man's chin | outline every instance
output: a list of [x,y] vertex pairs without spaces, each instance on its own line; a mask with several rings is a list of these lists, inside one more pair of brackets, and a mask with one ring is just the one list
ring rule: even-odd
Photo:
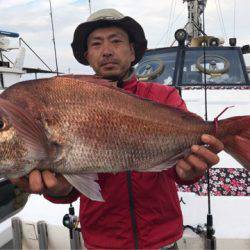
[[121,79],[122,77],[120,73],[114,72],[100,72],[100,73],[99,75],[106,79],[113,80],[115,81]]

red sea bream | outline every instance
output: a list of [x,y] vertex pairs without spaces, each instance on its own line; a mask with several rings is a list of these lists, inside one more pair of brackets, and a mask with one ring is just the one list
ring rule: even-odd
[[48,169],[63,174],[66,178],[70,182],[84,194],[94,200],[102,200],[99,186],[97,182],[97,172],[110,172],[114,173],[128,170],[143,171],[161,171],[172,166],[189,151],[190,147],[195,144],[202,144],[200,137],[203,133],[214,135],[224,143],[226,152],[230,154],[250,171],[250,116],[240,116],[218,121],[218,128],[216,132],[214,122],[206,122],[195,114],[157,103],[129,94],[104,80],[89,76],[75,77],[65,76],[22,82],[18,83],[5,90],[0,96],[0,175],[11,178],[26,175],[33,169]]

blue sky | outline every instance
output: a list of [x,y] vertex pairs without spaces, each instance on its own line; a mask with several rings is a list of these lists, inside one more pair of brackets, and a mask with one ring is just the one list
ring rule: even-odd
[[[162,47],[170,44],[173,40],[174,31],[184,26],[187,20],[186,4],[181,0],[160,0],[156,1],[148,0],[126,0],[122,1],[114,0],[91,0],[91,6],[92,12],[104,8],[115,8],[126,15],[130,15],[143,25],[149,44],[149,48]],[[45,60],[48,65],[55,69],[54,57],[49,9],[49,0],[0,0],[0,10],[1,22],[0,29],[9,31],[18,32],[23,39]],[[86,19],[90,13],[88,0],[51,0],[53,11],[59,70],[66,73],[91,73],[90,69],[77,63],[73,56],[70,45],[75,27]],[[208,0],[206,12],[206,33],[216,35],[220,37],[228,38],[234,36],[234,27],[235,25],[235,33],[238,38],[238,45],[250,44],[250,33],[249,31],[250,17],[249,13],[250,5],[250,0],[219,0],[224,24],[224,29],[220,21],[219,16],[218,0]],[[25,66],[39,67],[44,68],[38,60],[28,51],[26,53]],[[12,39],[11,44],[17,45],[19,39]],[[236,3],[235,16],[236,21],[234,26],[234,4]],[[171,9],[171,3],[173,8]]]

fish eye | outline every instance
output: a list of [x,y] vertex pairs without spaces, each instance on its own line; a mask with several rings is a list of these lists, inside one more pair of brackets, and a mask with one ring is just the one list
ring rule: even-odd
[[0,119],[0,129],[3,129],[4,128],[4,124],[3,120]]
[[5,119],[0,118],[0,131],[5,129],[6,127],[6,121],[3,120]]

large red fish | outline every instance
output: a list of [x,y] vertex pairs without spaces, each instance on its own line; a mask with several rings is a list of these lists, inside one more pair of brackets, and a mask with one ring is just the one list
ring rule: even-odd
[[83,193],[94,200],[102,200],[97,181],[97,172],[110,172],[114,173],[127,170],[144,171],[160,171],[172,166],[187,153],[192,145],[202,143],[200,138],[203,133],[214,135],[224,143],[226,151],[242,164],[246,168],[250,171],[250,116],[240,116],[218,121],[216,135],[214,122],[205,122],[197,115],[131,95],[113,86],[109,82],[91,77],[70,77],[64,76],[17,83],[6,90],[0,96],[0,174],[12,178],[27,174],[33,169],[48,169],[62,174]]

